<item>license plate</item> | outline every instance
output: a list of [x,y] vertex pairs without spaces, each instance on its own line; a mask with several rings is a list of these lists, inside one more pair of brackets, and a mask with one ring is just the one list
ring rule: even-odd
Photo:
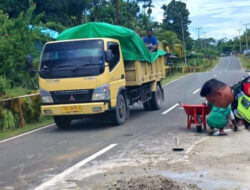
[[62,112],[64,113],[79,112],[82,110],[80,106],[65,106],[63,107],[62,108]]

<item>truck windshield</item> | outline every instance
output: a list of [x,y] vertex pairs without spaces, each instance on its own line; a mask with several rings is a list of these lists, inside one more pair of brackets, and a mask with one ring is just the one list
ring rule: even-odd
[[45,46],[42,54],[40,70],[40,76],[43,78],[66,78],[86,76],[95,76],[99,75],[104,72],[104,46],[102,40],[86,40],[82,41],[75,41],[61,42],[48,44]]

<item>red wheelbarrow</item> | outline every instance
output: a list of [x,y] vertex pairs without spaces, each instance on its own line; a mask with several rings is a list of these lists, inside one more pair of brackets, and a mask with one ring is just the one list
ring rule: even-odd
[[187,129],[189,129],[191,128],[191,124],[195,124],[196,126],[197,132],[201,132],[202,130],[202,126],[204,126],[204,130],[206,130],[206,115],[208,115],[210,113],[211,109],[212,108],[208,106],[204,103],[205,104],[193,105],[186,105],[181,102],[178,103],[184,108],[184,109],[187,115]]

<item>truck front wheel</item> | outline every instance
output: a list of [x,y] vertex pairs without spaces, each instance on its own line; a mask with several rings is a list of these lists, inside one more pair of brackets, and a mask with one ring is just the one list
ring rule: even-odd
[[71,119],[69,117],[65,116],[55,116],[53,117],[55,122],[55,124],[59,127],[57,128],[64,129],[65,129],[69,127],[71,123]]
[[120,93],[117,99],[117,104],[115,108],[112,113],[112,119],[114,124],[116,125],[120,125],[124,123],[126,119],[127,113],[127,108],[125,99],[123,95],[121,94]]

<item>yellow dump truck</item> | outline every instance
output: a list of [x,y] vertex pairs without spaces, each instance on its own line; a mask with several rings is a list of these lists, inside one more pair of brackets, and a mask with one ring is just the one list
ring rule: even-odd
[[124,60],[119,40],[105,37],[98,38],[89,38],[61,40],[46,43],[41,54],[41,61],[39,75],[39,80],[40,94],[42,102],[41,110],[44,115],[52,115],[56,124],[59,128],[64,128],[69,127],[72,120],[90,116],[94,117],[98,114],[107,114],[114,123],[118,125],[124,123],[129,114],[129,106],[140,102],[146,110],[159,110],[164,99],[164,95],[160,80],[165,77],[164,60],[164,56],[158,56],[152,64],[147,61],[131,60]]

